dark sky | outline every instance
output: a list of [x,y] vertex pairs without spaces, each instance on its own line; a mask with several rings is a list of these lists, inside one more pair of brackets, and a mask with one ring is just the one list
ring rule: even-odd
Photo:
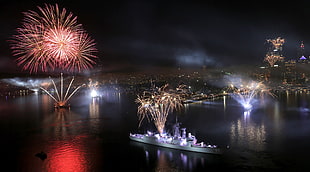
[[154,1],[109,1],[87,0],[81,1],[73,0],[51,1],[34,1],[25,0],[20,2],[16,1],[2,3],[0,9],[0,71],[21,70],[16,66],[7,40],[15,33],[16,27],[20,27],[23,16],[22,12],[33,10],[37,11],[37,6],[43,6],[45,2],[53,4],[57,2],[60,7],[72,12],[78,17],[78,21],[97,43],[98,55],[104,67],[109,68],[117,68],[128,65],[141,66],[199,66],[203,64],[209,66],[221,66],[245,64],[261,64],[267,49],[266,39],[281,37],[286,39],[283,49],[284,56],[290,59],[297,57],[297,51],[300,41],[304,41],[306,51],[310,56],[310,4],[306,1],[240,1],[177,1],[160,0]]

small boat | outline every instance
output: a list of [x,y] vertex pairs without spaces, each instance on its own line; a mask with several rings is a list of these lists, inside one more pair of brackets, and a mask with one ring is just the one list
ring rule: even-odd
[[165,147],[175,149],[189,151],[203,153],[218,154],[222,154],[223,150],[216,145],[206,144],[203,142],[197,143],[197,140],[195,136],[190,133],[189,132],[186,136],[186,128],[182,128],[181,131],[182,131],[182,135],[180,135],[179,124],[176,124],[174,130],[174,135],[164,134],[153,133],[149,131],[145,134],[134,134],[130,133],[129,138],[134,141],[140,142],[153,145]]
[[59,108],[60,109],[65,108],[66,109],[70,109],[70,104],[63,103],[55,102],[54,105],[55,108]]
[[47,158],[47,154],[45,152],[41,151],[42,152],[36,154],[34,155],[42,160],[45,160]]

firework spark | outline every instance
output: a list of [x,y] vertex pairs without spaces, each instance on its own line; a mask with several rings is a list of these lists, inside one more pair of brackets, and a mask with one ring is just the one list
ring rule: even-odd
[[55,6],[46,4],[44,8],[38,7],[39,11],[40,12],[30,11],[24,13],[25,16],[22,23],[22,27],[17,29],[18,34],[13,36],[11,47],[14,56],[18,56],[17,61],[18,66],[23,66],[22,70],[29,70],[30,72],[47,71],[58,69],[74,72],[75,71],[81,72],[80,71],[91,68],[95,63],[96,56],[94,55],[97,51],[95,42],[86,32],[82,27],[82,25],[77,23],[77,17],[72,14],[67,12],[65,8],[61,10],[59,9],[57,3]]
[[234,85],[232,83],[230,88],[232,91],[231,96],[247,110],[251,109],[252,107],[253,102],[256,96],[264,97],[264,95],[270,95],[273,97],[274,95],[267,89],[265,85],[260,82],[257,82],[251,81],[243,85],[243,84],[238,83],[240,84]]
[[278,61],[282,61],[284,58],[284,57],[277,55],[273,55],[267,54],[264,60],[264,61],[268,62],[271,67],[273,67],[276,62]]
[[267,42],[273,43],[272,44],[274,48],[273,52],[274,51],[278,51],[281,50],[282,46],[285,42],[285,39],[284,39],[280,37],[279,37],[275,39],[267,39]]
[[53,85],[55,90],[56,96],[54,96],[45,89],[46,88],[40,87],[40,88],[52,98],[55,102],[55,106],[56,108],[63,107],[68,107],[69,105],[67,103],[72,96],[79,90],[82,85],[75,88],[69,95],[69,92],[73,83],[74,79],[74,76],[72,79],[66,90],[65,94],[64,96],[63,79],[63,75],[61,72],[60,81],[60,94],[54,81],[54,80],[51,79],[51,81]]
[[152,92],[145,92],[140,96],[136,99],[136,103],[140,104],[138,108],[139,125],[140,127],[142,120],[146,117],[149,119],[153,120],[154,123],[159,133],[162,134],[164,131],[165,124],[168,114],[173,111],[179,109],[183,107],[182,100],[181,96],[174,90],[168,90],[168,85],[166,85],[162,87],[157,89]]
[[282,47],[285,42],[285,39],[283,39],[280,37],[279,37],[275,39],[267,39],[266,41],[269,43],[271,43],[271,47],[270,45],[269,50],[266,55],[264,61],[268,62],[271,67],[275,67],[274,66],[277,61],[283,61],[284,57],[283,58],[281,51],[282,53]]

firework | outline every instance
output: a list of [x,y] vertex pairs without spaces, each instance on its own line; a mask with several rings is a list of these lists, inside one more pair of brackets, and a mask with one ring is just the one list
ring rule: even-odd
[[42,31],[41,27],[35,25],[27,24],[29,23],[24,23],[22,28],[18,28],[17,31],[20,34],[13,37],[16,39],[11,40],[12,44],[11,48],[13,49],[13,55],[15,56],[19,56],[19,58],[17,58],[17,64],[20,66],[24,65],[23,66],[23,70],[30,70],[30,72],[36,72],[39,70],[45,71],[46,68],[49,60],[46,60],[46,55],[44,54],[43,47],[44,45],[42,39],[42,35],[37,33],[43,32]]
[[268,62],[272,68],[277,61],[281,61],[285,58],[282,55],[282,47],[286,40],[279,37],[275,39],[267,39],[266,41],[269,43],[271,43],[271,46],[270,46],[268,51],[265,57],[264,61]]
[[277,55],[273,55],[267,54],[264,60],[265,61],[267,61],[272,68],[276,62],[279,61],[283,60],[284,58],[284,57]]
[[273,44],[274,50],[272,51],[277,51],[281,50],[282,46],[285,42],[285,39],[284,39],[280,37],[279,37],[275,39],[267,39],[267,42],[269,42]]
[[157,89],[152,92],[145,92],[140,96],[136,99],[136,103],[140,104],[138,108],[139,125],[140,127],[141,123],[145,117],[152,120],[154,123],[159,133],[162,134],[164,130],[166,120],[169,113],[170,112],[180,109],[183,105],[182,104],[182,99],[180,95],[174,90],[168,90],[168,85],[166,85],[162,87]]
[[94,82],[93,82],[91,78],[89,78],[89,82],[88,87],[90,89],[90,93],[91,97],[96,98],[94,97],[99,97],[98,90],[99,92],[98,88],[99,90],[99,82],[98,81]]
[[51,79],[51,81],[53,85],[55,90],[56,96],[54,96],[45,89],[46,88],[40,87],[40,88],[52,98],[55,102],[55,107],[68,107],[69,105],[67,103],[70,98],[76,93],[81,86],[79,86],[76,88],[69,94],[69,92],[71,88],[72,84],[74,80],[74,76],[72,79],[64,95],[63,80],[63,75],[61,72],[60,81],[60,95],[56,85],[54,81],[54,80]]
[[91,68],[95,63],[96,56],[94,55],[97,51],[95,42],[86,32],[82,27],[82,25],[77,23],[77,17],[72,14],[67,12],[65,8],[61,10],[59,9],[57,3],[55,6],[46,4],[44,8],[38,7],[39,11],[40,12],[30,11],[24,13],[25,16],[22,23],[22,27],[17,29],[18,34],[13,36],[11,47],[14,56],[18,56],[17,61],[18,66],[23,66],[22,70],[28,70],[31,72],[36,72],[41,71],[45,72],[51,70],[59,69],[73,72]]
[[235,85],[231,84],[230,90],[231,89],[232,91],[231,96],[247,110],[250,110],[252,107],[253,102],[254,98],[258,95],[262,97],[267,94],[273,96],[274,96],[266,87],[265,85],[260,82],[256,82],[252,81],[244,85],[243,84]]

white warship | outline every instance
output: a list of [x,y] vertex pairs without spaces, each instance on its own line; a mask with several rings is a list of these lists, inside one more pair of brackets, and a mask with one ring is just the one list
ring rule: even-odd
[[130,139],[135,141],[154,145],[159,146],[175,149],[183,150],[188,151],[203,153],[218,154],[222,154],[223,150],[216,145],[206,144],[203,142],[197,143],[197,140],[195,136],[190,133],[186,134],[186,128],[181,128],[181,130],[178,122],[174,127],[173,135],[167,134],[163,134],[153,133],[149,131],[145,134],[134,134],[130,133],[129,137]]

